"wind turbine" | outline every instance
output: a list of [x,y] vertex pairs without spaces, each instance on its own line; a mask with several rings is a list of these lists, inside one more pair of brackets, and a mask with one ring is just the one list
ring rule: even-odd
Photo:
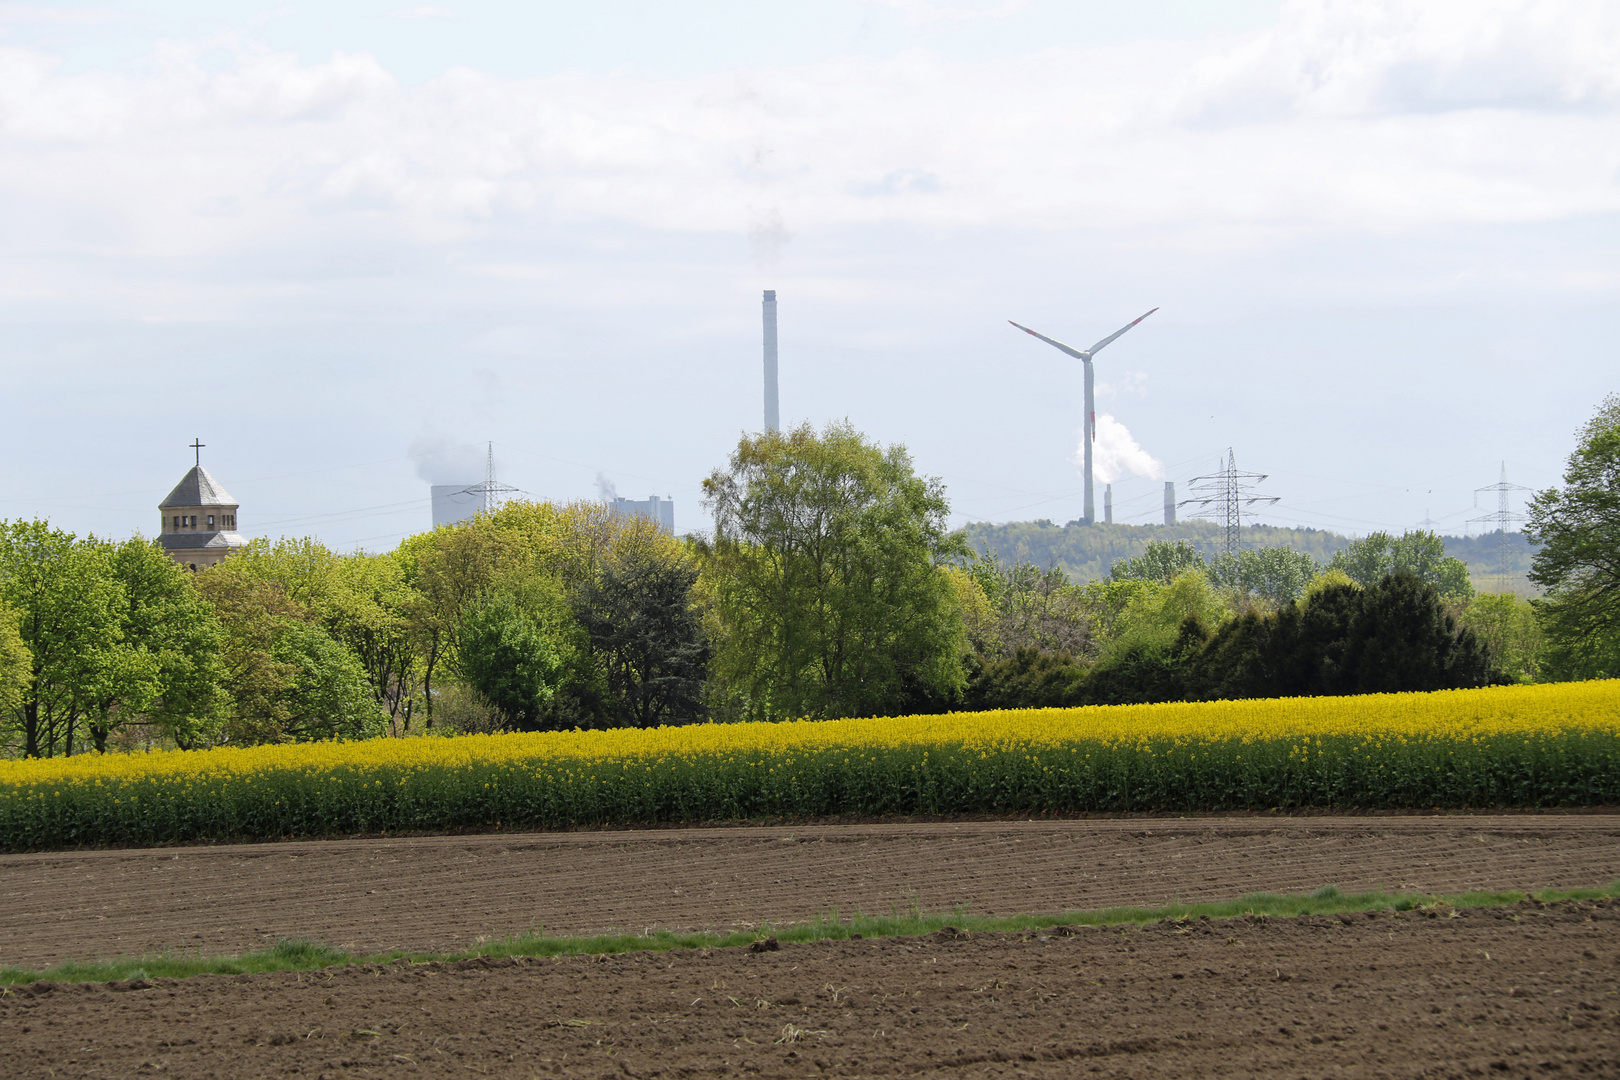
[[1011,320],[1011,325],[1083,362],[1084,368],[1084,405],[1085,409],[1083,435],[1084,477],[1084,524],[1091,525],[1094,520],[1093,476],[1093,444],[1095,440],[1094,377],[1092,356],[1159,309],[1156,307],[1085,350],[1077,350]]

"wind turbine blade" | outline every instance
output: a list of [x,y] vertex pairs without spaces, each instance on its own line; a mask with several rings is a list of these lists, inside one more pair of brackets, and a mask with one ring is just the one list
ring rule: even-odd
[[1089,352],[1093,354],[1107,345],[1141,322],[1159,309],[1156,307],[1092,346]]
[[1057,348],[1069,355],[1078,359],[1085,360],[1089,359],[1089,355],[1076,350],[1062,343],[1037,332],[1009,319],[1010,324],[1030,335]]

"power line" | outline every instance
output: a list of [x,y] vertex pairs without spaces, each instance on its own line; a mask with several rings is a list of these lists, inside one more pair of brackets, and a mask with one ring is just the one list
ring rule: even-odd
[[1194,477],[1187,485],[1196,495],[1181,502],[1176,506],[1196,506],[1193,516],[1212,516],[1224,526],[1224,555],[1235,555],[1241,547],[1242,507],[1260,504],[1272,505],[1280,501],[1280,497],[1267,497],[1256,494],[1254,485],[1267,479],[1265,474],[1242,472],[1236,468],[1234,451],[1229,446],[1226,464],[1217,473]]
[[1511,491],[1527,491],[1532,489],[1521,485],[1510,484],[1506,479],[1505,460],[1501,466],[1500,478],[1497,484],[1475,489],[1475,503],[1477,508],[1477,497],[1480,492],[1493,491],[1497,493],[1497,508],[1495,512],[1468,519],[1467,524],[1494,524],[1496,528],[1496,542],[1497,564],[1496,578],[1499,592],[1507,592],[1509,587],[1507,527],[1511,522],[1523,520],[1525,515],[1509,512],[1509,496]]

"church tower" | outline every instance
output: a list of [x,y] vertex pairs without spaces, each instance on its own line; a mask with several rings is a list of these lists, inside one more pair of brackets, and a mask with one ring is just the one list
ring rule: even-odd
[[238,504],[200,464],[200,450],[205,445],[196,440],[192,445],[197,455],[195,465],[160,505],[162,520],[158,542],[175,561],[194,571],[218,564],[231,552],[247,546],[247,541],[236,532]]

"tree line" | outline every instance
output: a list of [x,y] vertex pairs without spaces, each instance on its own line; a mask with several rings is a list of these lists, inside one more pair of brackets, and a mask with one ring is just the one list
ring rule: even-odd
[[904,447],[876,445],[845,424],[747,436],[703,485],[715,528],[705,537],[671,538],[645,517],[616,517],[602,504],[513,503],[469,522],[410,537],[386,554],[337,553],[310,539],[261,540],[204,572],[185,572],[150,541],[78,537],[38,520],[0,524],[0,742],[6,753],[44,756],[147,746],[205,747],[322,739],[878,715],[968,709],[1427,689],[1620,674],[1620,401],[1611,397],[1584,431],[1561,488],[1537,494],[1529,517],[1542,600],[1474,593],[1465,568],[1432,533],[1373,534],[1338,550],[1325,562],[1281,546],[1209,558],[1187,541],[1155,541],[1093,583],[1076,584],[1061,569],[976,551],[947,525],[947,498],[940,481],[919,475]]

